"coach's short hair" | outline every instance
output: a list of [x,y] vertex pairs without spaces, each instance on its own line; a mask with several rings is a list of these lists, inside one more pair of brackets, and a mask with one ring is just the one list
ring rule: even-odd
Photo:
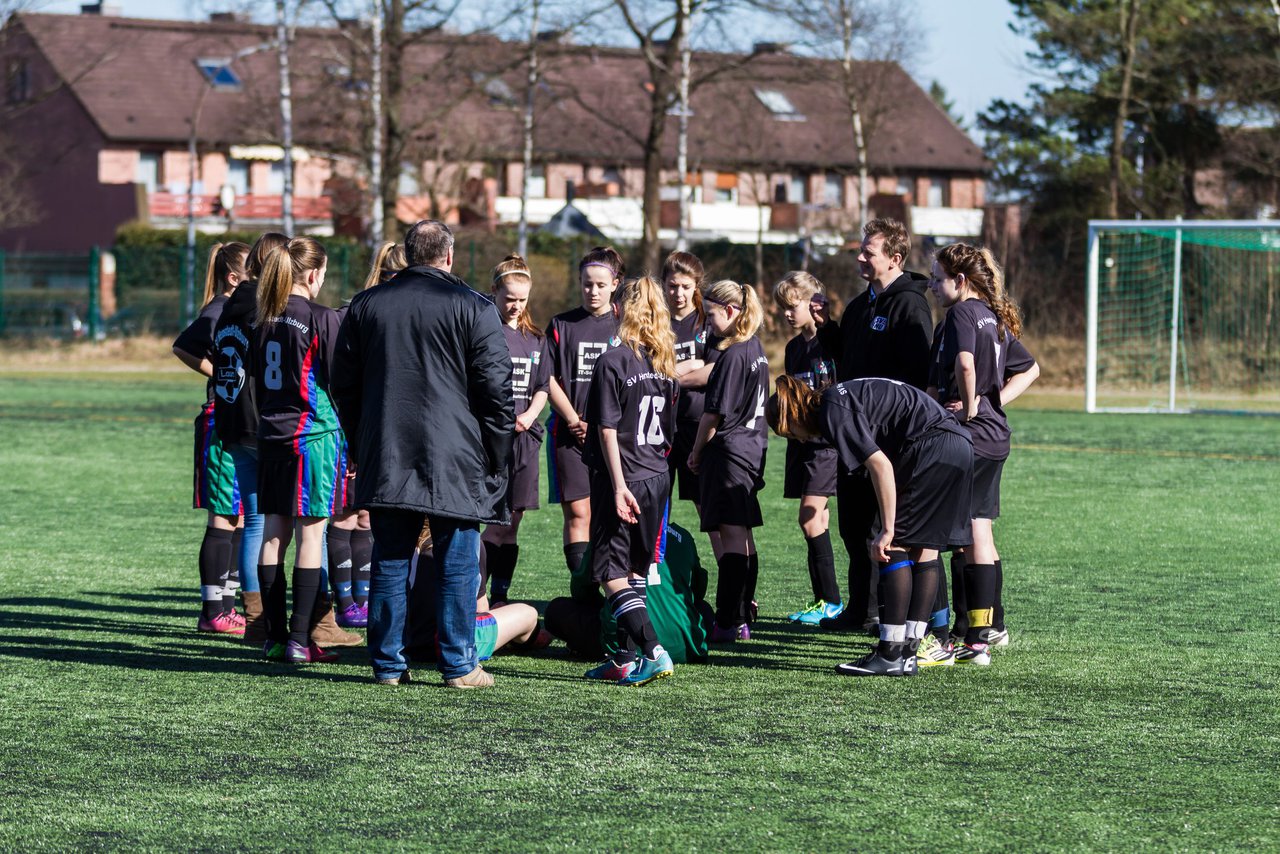
[[406,257],[409,266],[434,266],[444,262],[454,244],[454,236],[447,225],[437,220],[421,220],[411,227],[406,236],[404,244]]
[[887,256],[900,255],[904,264],[910,254],[911,248],[910,237],[904,224],[896,219],[888,218],[876,218],[866,223],[863,229],[864,239],[879,235],[883,238],[883,251]]

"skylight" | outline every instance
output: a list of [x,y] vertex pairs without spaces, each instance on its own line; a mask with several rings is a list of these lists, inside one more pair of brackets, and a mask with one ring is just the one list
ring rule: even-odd
[[227,58],[201,58],[196,60],[196,64],[208,84],[215,89],[238,90],[241,86],[241,81],[230,67],[231,60]]
[[777,119],[781,121],[805,121],[806,117],[797,111],[785,94],[777,90],[765,89],[755,89],[754,93],[760,101],[773,115]]

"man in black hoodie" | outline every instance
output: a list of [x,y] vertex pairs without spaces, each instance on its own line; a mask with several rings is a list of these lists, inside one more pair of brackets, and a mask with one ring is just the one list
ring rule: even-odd
[[451,274],[454,238],[445,223],[429,220],[417,223],[405,238],[408,267],[389,281],[355,296],[339,331],[331,387],[356,468],[356,505],[369,509],[374,540],[368,640],[375,678],[380,683],[401,684],[407,673],[403,639],[409,564],[425,520],[430,524],[437,562],[435,606],[440,646],[439,668],[449,687],[472,688],[491,686],[493,678],[478,666],[475,644],[476,599],[479,581],[480,523],[509,524],[507,477],[515,425],[511,359],[494,303]]
[[[934,324],[927,294],[928,277],[902,269],[912,248],[905,225],[893,219],[877,218],[865,224],[858,258],[860,274],[868,283],[867,289],[848,304],[839,323],[819,317],[819,337],[826,354],[837,362],[837,381],[874,377],[897,380],[924,390],[928,384],[929,361]],[[872,566],[867,546],[878,510],[875,494],[864,470],[840,473],[837,483],[839,532],[849,555],[849,598],[841,616],[821,620],[821,627],[842,630],[872,629],[878,621],[877,579],[872,576]]]

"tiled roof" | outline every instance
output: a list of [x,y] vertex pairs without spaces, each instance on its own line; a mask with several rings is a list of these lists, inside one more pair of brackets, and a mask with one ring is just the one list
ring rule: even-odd
[[[232,67],[242,82],[240,91],[208,90],[195,59],[225,58],[272,42],[274,29],[253,24],[139,20],[113,17],[19,14],[9,24],[25,28],[110,141],[169,145],[188,139],[189,118],[206,90],[198,134],[204,143],[261,142],[278,138],[276,53],[267,48],[236,59]],[[786,54],[762,55],[697,90],[692,99],[690,155],[692,169],[743,166],[854,169],[857,161],[836,63]],[[490,38],[442,36],[422,40],[409,49],[404,66],[413,95],[407,99],[405,122],[420,149],[439,149],[455,159],[514,159],[520,152],[520,111],[501,102],[509,90],[521,102],[523,89],[522,47]],[[648,118],[647,70],[637,50],[547,44],[544,48],[545,84],[539,89],[536,143],[539,159],[619,164],[639,162]],[[870,159],[873,169],[984,172],[982,152],[898,65],[891,63],[860,63],[870,128]],[[359,150],[364,133],[358,104],[364,90],[343,81],[346,69],[360,65],[344,35],[335,29],[300,29],[292,58],[297,143],[319,148]],[[775,118],[754,89],[778,91],[793,105],[797,116]],[[676,118],[672,116],[664,140],[668,164],[675,160]],[[694,74],[728,57],[701,53],[694,56]],[[477,92],[476,79],[503,78],[508,86]]]

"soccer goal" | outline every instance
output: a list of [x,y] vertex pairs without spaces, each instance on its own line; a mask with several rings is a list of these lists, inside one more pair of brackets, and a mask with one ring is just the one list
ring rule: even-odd
[[1186,412],[1199,411],[1280,412],[1280,221],[1095,221],[1090,221],[1087,279],[1086,408],[1087,412]]

